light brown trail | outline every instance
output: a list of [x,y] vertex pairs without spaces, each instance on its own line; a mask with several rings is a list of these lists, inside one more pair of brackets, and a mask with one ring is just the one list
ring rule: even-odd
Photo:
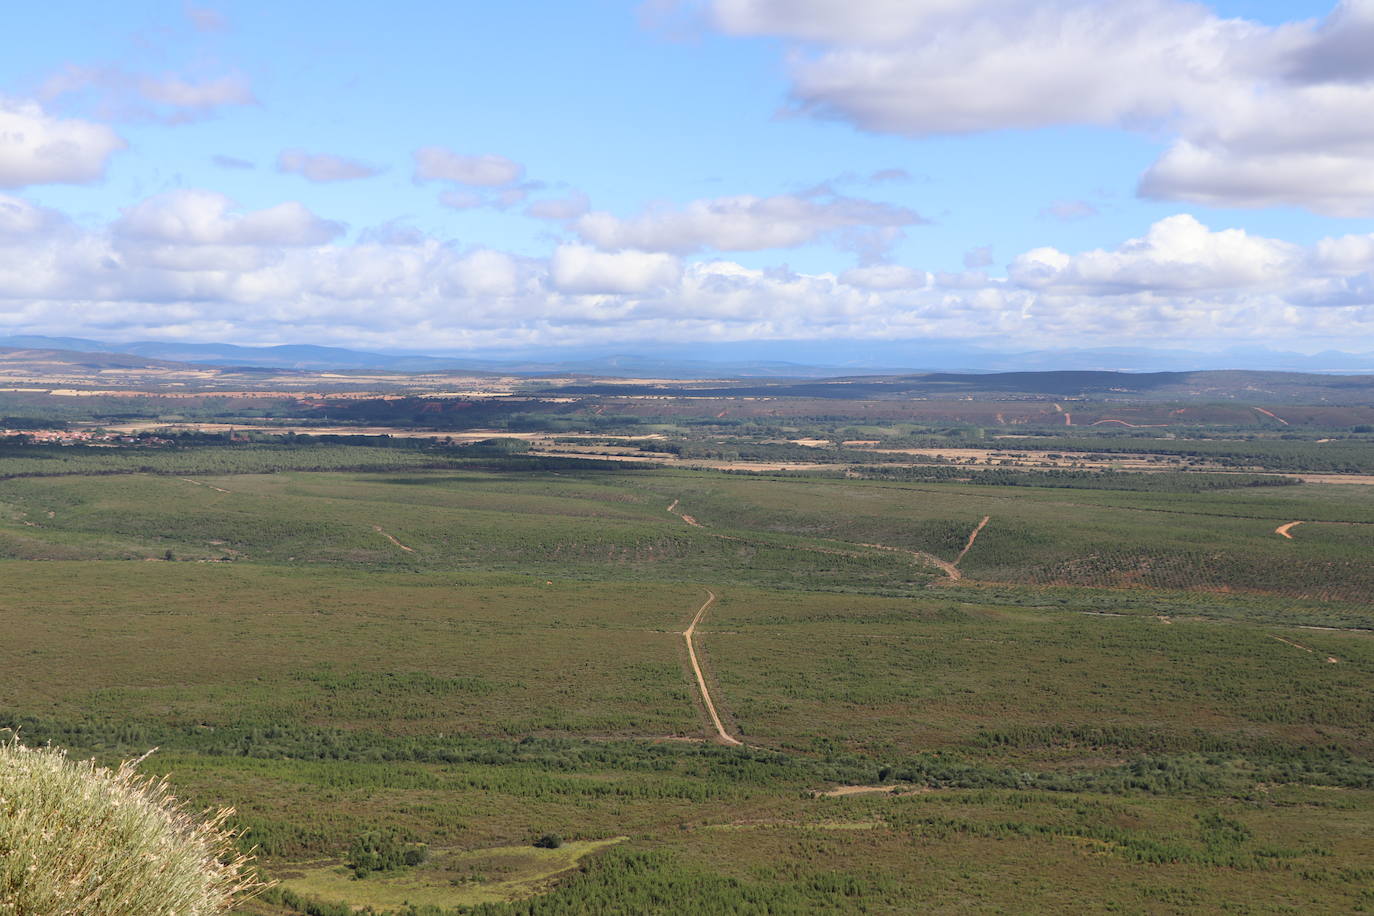
[[231,493],[231,491],[199,481],[190,478],[180,477],[180,480],[191,483],[195,485],[206,487],[215,491],[226,494]]
[[954,564],[928,553],[880,544],[872,543],[860,543],[859,546],[909,555],[923,562],[938,567],[951,581],[959,581],[963,576]]
[[1274,419],[1283,425],[1287,426],[1290,425],[1287,421],[1268,410],[1260,407],[1254,407],[1253,409],[1262,414]]
[[1273,634],[1269,634],[1271,638],[1293,647],[1312,654],[1315,650],[1300,644],[1295,641]]
[[681,634],[685,640],[692,669],[704,704],[718,735],[720,743],[732,746],[738,746],[743,743],[726,732],[720,718],[706,683],[698,658],[693,639],[697,627],[700,623],[709,607],[716,601],[717,596],[707,588],[708,598],[697,611],[690,624]]
[[965,545],[954,561],[955,566],[959,563],[970,550],[979,534],[990,520],[990,516],[984,516],[980,522],[970,534]]
[[667,508],[668,512],[678,516],[683,521],[690,526],[701,528],[702,526],[693,516],[677,511],[678,504],[679,500],[675,499]]
[[385,531],[379,526],[374,525],[374,530],[381,534],[393,544],[403,550],[409,552],[414,552],[414,549],[402,543],[393,536]]
[[1275,533],[1287,539],[1293,539],[1289,532],[1294,526],[1304,523],[1301,521],[1294,521],[1281,525],[1275,529]]

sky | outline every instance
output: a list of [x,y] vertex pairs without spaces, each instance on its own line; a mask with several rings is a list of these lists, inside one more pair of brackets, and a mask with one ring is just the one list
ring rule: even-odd
[[518,352],[523,349],[762,346],[973,346],[1001,349],[1128,347],[1374,352],[1374,0],[1194,3],[1165,0],[681,0],[484,3],[127,2],[12,5],[0,68],[0,335],[41,334],[102,339],[320,344],[399,352]]

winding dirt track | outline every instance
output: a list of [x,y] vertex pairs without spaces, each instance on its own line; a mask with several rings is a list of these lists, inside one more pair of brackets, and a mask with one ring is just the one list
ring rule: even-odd
[[717,596],[708,589],[708,598],[697,611],[690,624],[681,634],[684,638],[692,667],[703,702],[716,730],[719,742],[731,746],[739,746],[743,743],[732,736],[725,730],[707,686],[698,658],[693,639],[697,627],[700,623],[709,607],[716,601]]
[[1276,528],[1274,533],[1275,533],[1287,539],[1293,539],[1289,532],[1294,526],[1304,523],[1301,521],[1294,521],[1282,525]]
[[[921,551],[874,543],[858,542],[857,546],[907,555],[923,563],[937,567],[952,581],[959,581],[963,578],[957,564],[973,545],[978,535],[990,520],[991,516],[985,516],[971,533],[963,549],[954,562],[944,560],[932,554]],[[666,507],[668,512],[676,516],[688,525],[699,528],[705,528],[695,518],[678,510],[679,500],[675,499]],[[853,556],[857,555],[846,551],[793,545],[792,549],[808,552]],[[710,535],[723,540],[738,541],[742,539],[733,536],[715,533]]]
[[379,526],[374,526],[374,530],[383,536],[396,546],[405,551],[414,553],[414,549],[402,543],[393,536],[385,531]]
[[859,546],[903,554],[913,557],[922,562],[939,568],[950,580],[955,581],[962,579],[962,574],[954,564],[928,553],[885,545],[873,543],[860,543]]

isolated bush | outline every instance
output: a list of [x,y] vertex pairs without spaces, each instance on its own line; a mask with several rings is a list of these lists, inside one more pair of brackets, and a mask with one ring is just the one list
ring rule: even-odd
[[423,864],[428,858],[428,848],[422,844],[405,843],[393,832],[374,831],[355,836],[350,845],[347,863],[354,872],[356,877],[361,878],[373,872],[385,872]]
[[547,833],[538,838],[533,844],[537,848],[557,849],[563,845],[563,841],[558,834]]
[[10,916],[131,916],[202,916],[226,912],[232,903],[264,887],[247,869],[248,859],[234,850],[235,833],[223,827],[233,809],[222,809],[203,819],[187,812],[170,794],[166,781],[138,775],[128,761],[115,770],[96,767],[93,761],[73,762],[58,748],[27,748],[14,739],[0,743],[0,912]]

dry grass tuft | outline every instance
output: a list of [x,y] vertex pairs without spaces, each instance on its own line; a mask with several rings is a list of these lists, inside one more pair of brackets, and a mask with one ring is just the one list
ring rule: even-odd
[[196,817],[171,795],[166,780],[140,776],[135,769],[140,760],[122,763],[116,770],[97,767],[93,761],[72,762],[60,748],[28,748],[14,739],[0,743],[0,914],[7,916],[131,916],[200,916],[224,912],[235,902],[265,887],[248,867],[250,858],[234,849],[235,832],[224,826],[233,809],[222,809]]

